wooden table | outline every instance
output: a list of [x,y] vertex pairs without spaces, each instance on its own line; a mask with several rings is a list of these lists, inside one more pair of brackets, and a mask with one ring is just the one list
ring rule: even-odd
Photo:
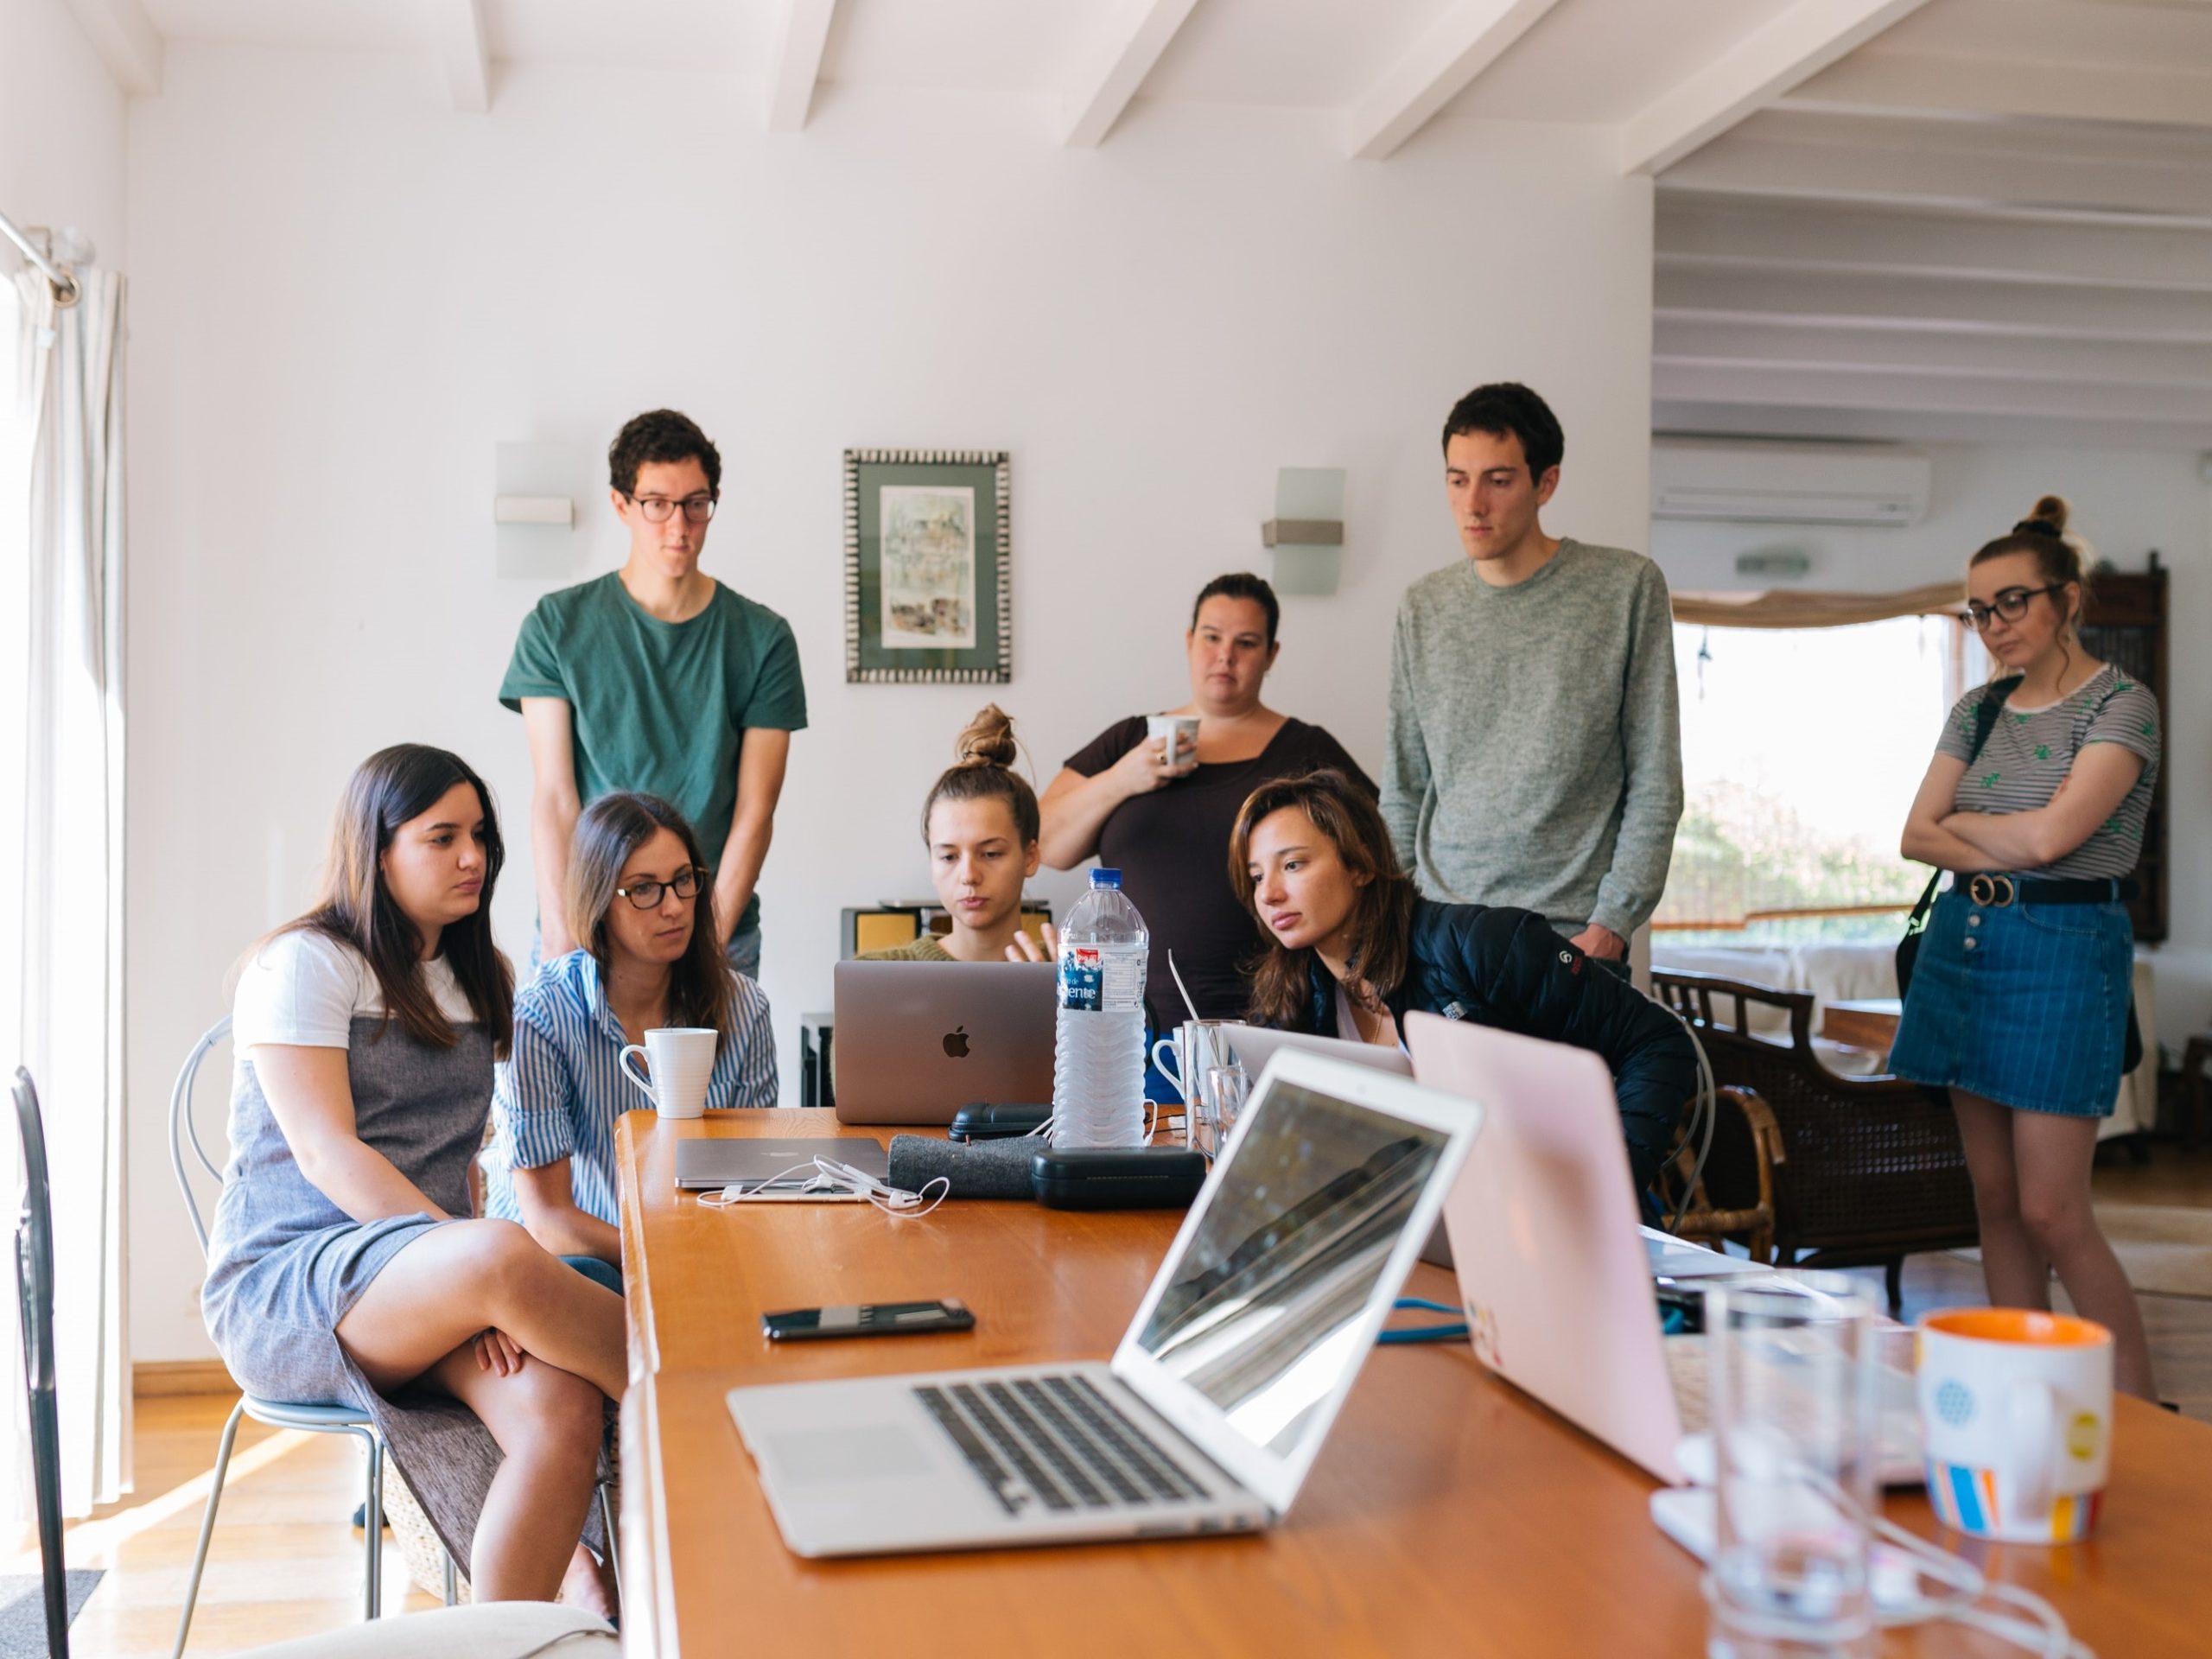
[[[674,1142],[697,1135],[838,1134],[830,1113],[780,1109],[664,1124],[646,1112],[625,1117],[618,1132],[633,1380],[623,1412],[624,1637],[631,1654],[710,1656],[784,1648],[813,1656],[1690,1656],[1702,1652],[1705,1613],[1696,1565],[1650,1524],[1648,1476],[1478,1367],[1465,1344],[1379,1349],[1370,1358],[1286,1525],[1268,1535],[1211,1540],[831,1561],[801,1560],[784,1548],[722,1397],[739,1383],[1111,1355],[1179,1219],[1157,1211],[1077,1215],[1019,1203],[950,1202],[928,1218],[896,1224],[870,1208],[841,1204],[710,1210],[673,1189]],[[1951,1543],[1995,1574],[2045,1593],[2104,1659],[2203,1653],[2212,1625],[2212,1429],[2122,1400],[2107,1516],[2098,1540],[2063,1549]],[[975,1332],[773,1347],[760,1334],[760,1313],[785,1306],[950,1296],[963,1298],[979,1317]],[[1884,1656],[2015,1653],[1955,1628],[1887,1637]],[[1888,1513],[1917,1532],[1939,1535],[1923,1496],[1892,1497]],[[1456,1300],[1449,1274],[1421,1266],[1408,1292]]]
[[1885,1054],[1893,1045],[1901,1019],[1903,1003],[1899,998],[1831,1001],[1823,1005],[1821,1036],[1834,1043]]

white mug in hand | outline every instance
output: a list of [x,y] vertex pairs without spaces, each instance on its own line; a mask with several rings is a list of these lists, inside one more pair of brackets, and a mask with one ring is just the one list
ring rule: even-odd
[[[718,1033],[711,1028],[657,1028],[645,1031],[644,1046],[631,1045],[623,1048],[618,1062],[625,1076],[647,1095],[659,1116],[671,1119],[696,1119],[703,1116],[708,1086],[715,1060]],[[650,1070],[650,1080],[632,1069],[631,1056],[643,1056]]]
[[1194,771],[1198,764],[1197,753],[1200,723],[1199,717],[1169,715],[1147,715],[1147,741],[1165,740],[1163,756],[1166,764],[1179,776]]

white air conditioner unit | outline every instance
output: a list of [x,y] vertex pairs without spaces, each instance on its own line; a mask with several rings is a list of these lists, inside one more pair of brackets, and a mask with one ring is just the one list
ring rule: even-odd
[[1652,467],[1653,512],[1659,518],[1733,522],[1896,527],[1916,524],[1929,510],[1931,461],[1920,451],[1897,446],[1850,443],[1772,442],[1663,438],[1655,441]]

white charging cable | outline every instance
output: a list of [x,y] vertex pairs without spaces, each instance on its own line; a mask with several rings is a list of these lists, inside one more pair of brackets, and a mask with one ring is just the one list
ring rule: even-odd
[[[715,1192],[702,1193],[699,1202],[706,1207],[726,1208],[749,1203],[785,1202],[834,1194],[862,1199],[895,1220],[906,1220],[928,1215],[950,1195],[950,1177],[938,1176],[926,1182],[919,1192],[893,1187],[853,1166],[819,1155],[789,1166],[754,1183],[725,1187]],[[814,1173],[797,1187],[779,1185],[807,1170]]]

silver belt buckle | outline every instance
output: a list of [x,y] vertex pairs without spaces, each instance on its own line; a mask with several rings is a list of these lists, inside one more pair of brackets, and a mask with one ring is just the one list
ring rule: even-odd
[[2018,887],[2009,874],[1977,874],[1969,878],[1968,891],[1971,900],[1977,906],[2003,907],[2012,906],[2018,895]]

